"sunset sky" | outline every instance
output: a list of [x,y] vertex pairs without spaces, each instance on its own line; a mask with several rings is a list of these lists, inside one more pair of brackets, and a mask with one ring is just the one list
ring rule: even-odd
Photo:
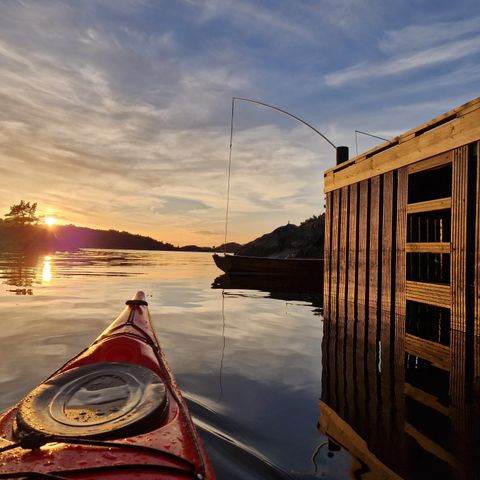
[[[310,122],[337,145],[349,145],[351,157],[355,155],[355,129],[390,138],[477,97],[480,91],[480,2],[473,0],[444,1],[394,0],[91,0],[73,1],[37,0],[3,0],[0,4],[0,214],[8,213],[9,206],[22,200],[38,202],[40,213],[67,223],[96,228],[110,228],[143,234],[178,245],[220,245],[224,239],[231,96],[247,97],[278,106]],[[245,242],[288,222],[296,223],[323,210],[323,171],[335,165],[334,149],[312,130],[276,112],[247,103],[236,103],[230,204],[229,241]],[[358,139],[360,152],[380,143],[365,136]]]

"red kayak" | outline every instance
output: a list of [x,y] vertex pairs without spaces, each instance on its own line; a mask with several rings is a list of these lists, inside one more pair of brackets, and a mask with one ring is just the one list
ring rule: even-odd
[[0,418],[0,478],[59,479],[186,479],[209,480],[215,477],[192,421],[185,402],[164,358],[150,320],[148,305],[142,292],[138,292],[117,319],[87,348],[67,363]]

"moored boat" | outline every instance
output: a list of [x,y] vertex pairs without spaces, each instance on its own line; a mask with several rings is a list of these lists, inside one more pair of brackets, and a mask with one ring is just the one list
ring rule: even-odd
[[71,479],[180,479],[213,480],[215,476],[195,428],[184,400],[167,364],[152,326],[144,292],[138,292],[119,316],[92,344],[64,365],[0,418],[0,478]]
[[214,264],[228,275],[272,275],[295,276],[312,277],[323,278],[323,259],[317,258],[282,258],[260,257],[237,255],[223,255],[213,254]]

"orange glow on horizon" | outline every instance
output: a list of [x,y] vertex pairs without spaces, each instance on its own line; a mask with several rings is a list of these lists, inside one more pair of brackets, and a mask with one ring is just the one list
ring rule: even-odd
[[45,217],[44,222],[49,226],[51,226],[57,223],[57,219],[54,217],[47,216],[49,217]]

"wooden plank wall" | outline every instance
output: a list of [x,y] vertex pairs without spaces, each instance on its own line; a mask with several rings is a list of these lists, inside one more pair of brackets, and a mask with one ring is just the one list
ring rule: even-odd
[[394,403],[403,393],[404,351],[398,348],[392,349],[394,345],[404,345],[405,326],[405,259],[407,183],[406,168],[399,172],[392,172],[327,193],[324,298],[327,340],[323,346],[329,371],[324,386],[329,390],[321,395],[343,419],[354,424],[359,434],[368,438],[373,448],[379,452],[384,448],[385,440],[375,426],[379,423],[386,425],[386,431],[395,431],[389,427],[403,419],[402,408]]
[[[406,221],[406,169],[399,172],[392,172],[328,193],[327,199],[325,243],[324,302],[325,315],[343,322],[345,317],[354,318],[359,328],[354,329],[357,336],[367,335],[369,342],[374,343],[381,338],[386,342],[395,331],[394,327],[390,328],[392,317],[398,313],[405,314],[405,243]],[[383,334],[377,331],[377,320],[375,312],[385,312],[389,328],[385,326]],[[400,184],[402,191],[397,191]]]

